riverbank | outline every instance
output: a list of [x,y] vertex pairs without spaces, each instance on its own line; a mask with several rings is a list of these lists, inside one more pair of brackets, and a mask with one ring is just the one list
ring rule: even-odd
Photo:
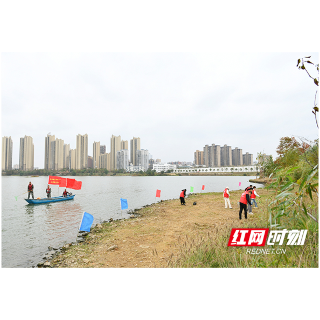
[[[243,219],[240,221],[238,215],[239,208],[237,203],[243,190],[232,191],[230,199],[233,209],[225,209],[222,193],[206,193],[190,195],[186,200],[186,206],[181,206],[179,199],[162,201],[135,211],[130,219],[107,222],[96,225],[91,232],[77,241],[84,241],[73,245],[68,245],[61,249],[61,253],[46,263],[47,266],[61,268],[86,268],[90,267],[97,268],[122,268],[143,268],[166,267],[180,258],[184,246],[189,239],[199,239],[224,228],[230,230],[234,227],[245,227],[250,223],[261,227],[267,225],[263,213],[266,209],[265,205],[269,190],[259,189],[258,193],[262,198],[258,198],[259,208],[253,209],[254,215],[248,215],[248,220]],[[225,242],[225,249],[229,248]]]
[[274,180],[275,182],[275,179],[267,177],[263,177],[265,178],[250,179],[249,182],[262,184],[266,185],[264,184],[269,184],[273,182]]

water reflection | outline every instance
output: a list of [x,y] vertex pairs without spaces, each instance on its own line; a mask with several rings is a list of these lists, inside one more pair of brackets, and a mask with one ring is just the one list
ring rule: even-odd
[[64,238],[68,235],[72,234],[76,236],[78,231],[82,216],[83,212],[82,206],[78,203],[73,203],[72,205],[68,203],[59,203],[53,207],[48,210],[45,216],[44,227],[49,241],[53,240],[57,238]]
[[29,205],[29,204],[25,206],[26,210],[24,211],[29,215],[33,215],[34,213],[34,206],[33,205]]

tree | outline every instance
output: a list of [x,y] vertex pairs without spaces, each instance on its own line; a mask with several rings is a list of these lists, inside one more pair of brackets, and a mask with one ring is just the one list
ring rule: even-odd
[[[298,59],[297,64],[298,69],[303,70],[305,70],[308,75],[313,81],[316,86],[319,86],[319,64],[314,64],[312,61],[308,60],[305,61],[304,59],[309,59],[312,57],[310,56],[307,57]],[[312,112],[314,114],[317,127],[319,128],[317,120],[317,113],[319,110],[317,104],[317,94],[318,90],[317,89],[315,95],[314,106]],[[305,62],[306,63],[313,65],[317,72],[318,76],[313,77],[310,73],[305,66]]]

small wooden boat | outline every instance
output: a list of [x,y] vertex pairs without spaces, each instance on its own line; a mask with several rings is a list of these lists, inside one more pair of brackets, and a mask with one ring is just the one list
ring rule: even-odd
[[24,199],[30,204],[41,204],[53,202],[56,202],[70,200],[74,199],[75,194],[70,196],[63,197],[63,196],[49,198],[33,199]]

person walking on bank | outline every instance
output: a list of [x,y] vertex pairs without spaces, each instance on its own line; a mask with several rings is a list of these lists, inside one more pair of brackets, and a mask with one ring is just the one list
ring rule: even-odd
[[180,194],[180,199],[181,205],[185,205],[185,199],[186,193],[186,189],[183,189]]
[[247,219],[247,203],[250,203],[249,191],[245,191],[241,196],[239,202],[240,205],[239,216],[240,221],[242,218],[242,211],[244,210],[245,219]]
[[249,200],[247,206],[248,204],[248,210],[249,214],[253,214],[252,212],[251,197],[252,193],[252,189],[251,187],[248,191],[248,193],[250,201]]
[[28,200],[30,198],[30,194],[31,194],[33,199],[34,199],[34,196],[33,191],[34,187],[32,183],[30,182],[29,181],[28,188]]
[[225,202],[225,208],[228,208],[228,204],[230,209],[232,209],[229,197],[230,196],[229,192],[229,188],[227,187],[226,187],[223,194]]
[[47,198],[51,198],[51,189],[49,185],[48,186],[46,190],[47,196]]
[[256,208],[257,207],[258,207],[255,199],[257,195],[259,197],[260,197],[256,192],[256,186],[253,186],[253,188],[251,198],[251,204],[252,206],[254,202]]

